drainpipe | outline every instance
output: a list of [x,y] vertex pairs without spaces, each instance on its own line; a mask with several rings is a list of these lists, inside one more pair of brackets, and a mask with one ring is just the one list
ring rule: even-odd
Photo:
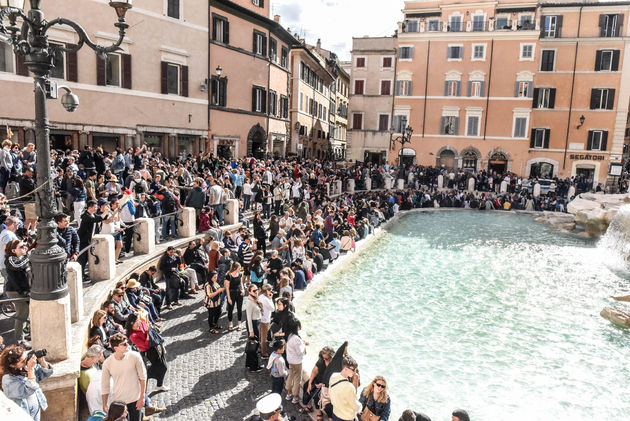
[[566,161],[568,149],[569,138],[572,110],[574,91],[576,70],[579,41],[581,26],[581,22],[583,6],[581,6],[579,13],[578,28],[577,37],[578,41],[576,41],[575,48],[574,61],[572,75],[572,80],[569,111],[567,122],[566,136],[565,141],[565,145],[563,157],[563,170],[566,169]]
[[[268,67],[266,96],[267,94],[266,102],[267,100],[266,118],[267,148],[267,153],[271,152],[270,143],[270,130],[269,125],[270,117],[270,105],[269,101],[270,85],[270,80],[271,58],[269,57],[266,58]],[[271,40],[271,35],[272,35],[271,31],[268,31],[268,40]],[[276,42],[276,56],[277,54],[277,44]],[[276,107],[277,105],[278,98],[276,98]]]
[[[390,120],[390,149],[394,146],[393,143],[393,132],[392,128],[395,105],[396,93],[395,94],[397,81],[398,48],[394,47],[394,81],[392,89],[392,102]],[[385,159],[387,160],[387,156]]]
[[487,126],[489,110],[489,106],[490,92],[492,72],[493,57],[494,37],[491,42],[490,60],[489,65],[488,87],[486,93],[487,97],[486,104],[486,109],[484,123],[484,131],[483,140],[486,140]]
[[212,84],[211,77],[210,50],[212,45],[210,42],[212,37],[211,14],[211,1],[209,1],[208,14],[207,18],[208,26],[208,40],[207,44],[208,48],[207,63],[207,97],[208,101],[207,110],[207,128],[208,140],[206,145],[204,145],[204,152],[207,153],[207,150],[211,145],[210,125],[211,121],[211,111],[210,107],[211,103],[211,90]]
[[425,128],[426,114],[427,104],[428,86],[429,72],[430,52],[430,48],[431,42],[429,39],[428,44],[425,75],[425,82],[424,105],[423,113],[422,130],[422,137],[425,138]]

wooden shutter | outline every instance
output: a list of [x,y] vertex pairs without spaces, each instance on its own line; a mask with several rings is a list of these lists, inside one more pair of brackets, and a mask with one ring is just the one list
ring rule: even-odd
[[460,94],[461,88],[460,90],[461,86],[461,82],[459,81],[457,81],[456,84],[456,96],[460,97],[458,96],[462,95]]
[[440,134],[444,135],[445,133],[446,135],[446,126],[447,118],[449,117],[443,117],[445,116],[441,117],[441,121]]
[[588,131],[587,143],[586,150],[592,150],[593,135],[593,131]]
[[217,18],[215,17],[213,17],[212,22],[212,39],[215,40],[217,39]]
[[267,38],[268,37],[264,36],[262,38],[262,56],[266,56],[267,54]]
[[167,94],[168,92],[168,75],[167,77],[168,69],[168,63],[163,61],[161,63],[161,93],[163,94]]
[[533,93],[533,81],[528,81],[530,82],[527,82],[528,97],[532,97]]
[[219,92],[219,105],[224,107],[227,106],[227,85],[228,81],[227,78],[223,78],[218,80]]
[[413,83],[412,81],[408,81],[407,83],[407,87],[406,94],[407,96],[411,96],[412,94]]
[[181,66],[180,70],[181,72],[181,93],[180,91],[181,96],[188,97],[189,95],[189,83],[188,66]]
[[225,44],[229,44],[229,22],[228,20],[224,20],[223,23],[223,43]]
[[615,89],[608,89],[608,96],[607,100],[606,109],[611,110],[614,108]]
[[122,88],[128,89],[132,89],[132,63],[130,54],[125,54],[121,53],[120,56],[121,56],[122,80]]
[[535,148],[535,139],[536,129],[532,129],[531,131],[530,142],[530,148]]
[[105,86],[106,84],[106,61],[98,56],[96,56],[97,76],[97,85],[101,86]]
[[549,100],[549,104],[548,108],[553,109],[555,105],[556,89],[554,88],[552,88],[548,91],[550,91]]
[[259,0],[259,6],[262,8],[264,8],[264,0]]
[[611,68],[612,71],[618,71],[619,66],[620,50],[613,50],[613,52]]
[[618,37],[621,37],[622,35],[621,33],[624,19],[624,15],[622,14],[617,14],[616,27],[615,35]]
[[25,63],[25,57],[22,55],[17,54],[15,55],[16,63],[16,74],[18,75],[25,76],[29,76],[29,72],[28,68]]
[[518,81],[516,81],[515,84],[514,97],[518,97],[519,96],[519,92],[520,82]]
[[600,150],[604,151],[608,150],[607,149],[608,131],[602,131],[602,136]]
[[600,71],[601,69],[601,64],[602,52],[603,51],[600,50],[596,51],[595,66],[594,70],[596,71]]
[[256,108],[257,87],[253,87],[252,90],[252,111],[255,112],[257,111]]
[[540,88],[535,88],[534,87],[533,92],[532,108],[538,108],[538,101]]
[[556,31],[555,38],[561,38],[562,34],[561,36],[563,21],[563,17],[564,16],[560,15],[556,17]]
[[400,96],[402,93],[402,81],[397,81],[396,84],[395,94],[396,96]]
[[[67,80],[73,82],[78,82],[78,66],[77,51],[70,51],[66,53],[66,70]],[[71,49],[77,46],[73,44],[66,44],[66,47]]]
[[596,109],[600,108],[600,100],[601,94],[600,89],[591,89],[590,109]]
[[468,97],[471,97],[472,95],[472,81],[468,81]]
[[253,35],[253,47],[252,52],[255,54],[257,54],[257,40],[258,36],[256,32],[254,32]]
[[600,33],[600,37],[604,37],[605,36],[606,24],[606,15],[604,14],[600,14],[599,17],[599,23]]
[[483,97],[485,96],[485,83],[486,82],[482,81],[480,83],[480,96]]
[[550,138],[550,129],[544,129],[544,137],[543,148],[547,149],[549,148]]

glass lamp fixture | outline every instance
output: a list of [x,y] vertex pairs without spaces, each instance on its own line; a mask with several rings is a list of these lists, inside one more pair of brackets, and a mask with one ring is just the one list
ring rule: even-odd
[[18,9],[23,10],[25,0],[0,0],[0,9],[9,7]]
[[[132,0],[113,0],[109,2],[110,6],[115,9],[119,19],[124,19],[126,13],[128,9],[132,8]],[[3,1],[5,0],[0,0],[0,2]],[[10,1],[12,0],[7,0]]]

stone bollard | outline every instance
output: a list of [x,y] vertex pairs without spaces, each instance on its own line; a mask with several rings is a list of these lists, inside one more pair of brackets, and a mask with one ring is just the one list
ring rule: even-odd
[[442,174],[440,174],[437,179],[438,187],[438,189],[442,189],[444,184],[444,178]]
[[334,184],[334,190],[333,194],[339,195],[342,194],[342,181],[340,180],[335,180],[333,184]]
[[504,194],[505,193],[507,192],[508,184],[505,180],[501,182],[500,187],[500,193]]
[[468,181],[468,191],[472,192],[473,191],[475,190],[475,179],[472,177],[470,177]]
[[196,216],[195,209],[188,207],[184,207],[180,213],[177,218],[177,229],[178,237],[183,238],[188,238],[196,235]]
[[93,281],[109,280],[115,277],[116,266],[115,265],[115,248],[113,236],[100,234],[92,236],[92,242],[96,241],[96,245],[94,247],[94,254],[88,249],[88,259],[90,279]]
[[151,254],[155,249],[155,224],[152,218],[138,218],[135,222],[135,231],[133,234],[133,244],[134,254]]
[[71,261],[67,263],[67,282],[70,298],[70,318],[72,323],[77,322],[83,314],[83,295],[82,272],[81,265],[77,262]]
[[70,293],[59,299],[40,301],[31,298],[29,307],[32,344],[33,349],[39,349],[46,348],[48,352],[47,360],[52,361],[59,361],[68,359],[71,348],[71,337]]
[[536,183],[533,188],[533,196],[535,197],[539,197],[541,192],[541,185],[538,183]]
[[353,179],[348,179],[347,182],[347,191],[348,193],[353,194],[355,191],[355,180]]
[[365,189],[366,191],[370,191],[372,187],[372,182],[371,178],[367,177],[365,179]]
[[396,181],[397,185],[397,189],[400,190],[404,189],[404,179],[397,179]]
[[567,198],[570,199],[571,199],[571,197],[575,196],[575,192],[576,190],[574,186],[570,186],[568,191]]
[[228,199],[226,209],[227,213],[224,211],[224,225],[233,225],[239,223],[239,203],[238,199]]

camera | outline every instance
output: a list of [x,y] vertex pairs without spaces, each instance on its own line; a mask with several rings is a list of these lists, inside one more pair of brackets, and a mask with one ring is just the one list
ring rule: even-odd
[[38,359],[47,355],[47,351],[46,349],[42,349],[40,350],[31,350],[27,355],[27,361],[30,360],[30,359],[33,355]]

